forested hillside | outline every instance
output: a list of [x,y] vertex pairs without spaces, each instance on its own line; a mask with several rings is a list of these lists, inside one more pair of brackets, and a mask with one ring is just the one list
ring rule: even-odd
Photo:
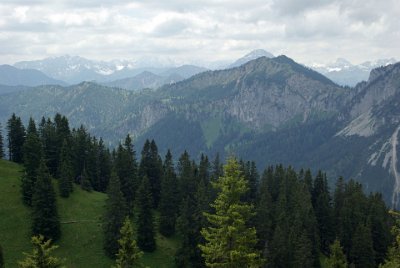
[[342,178],[333,178],[336,182],[334,187],[329,187],[327,175],[322,171],[311,171],[306,167],[297,170],[289,166],[264,164],[268,167],[259,171],[255,162],[233,157],[222,159],[217,155],[211,159],[203,153],[199,158],[190,155],[185,151],[179,155],[173,155],[169,149],[165,155],[160,154],[155,140],[146,140],[137,154],[129,135],[114,148],[108,148],[103,140],[90,134],[83,126],[71,129],[69,120],[58,113],[54,118],[44,118],[38,123],[31,119],[25,126],[19,116],[13,115],[8,119],[7,133],[9,161],[0,161],[0,241],[6,267],[25,267],[31,261],[35,262],[35,254],[24,256],[21,252],[30,252],[29,240],[32,235],[33,246],[46,248],[45,239],[51,239],[59,248],[44,254],[57,256],[53,263],[62,262],[68,267],[88,267],[89,263],[101,267],[110,267],[114,262],[117,267],[131,267],[142,264],[152,267],[330,267],[377,267],[385,262],[397,264],[398,248],[397,243],[388,251],[394,240],[391,230],[396,216],[392,216],[379,193],[366,193],[360,183]]

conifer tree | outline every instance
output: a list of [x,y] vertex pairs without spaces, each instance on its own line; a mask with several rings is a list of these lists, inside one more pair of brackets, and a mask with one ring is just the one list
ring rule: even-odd
[[137,242],[140,249],[147,252],[153,252],[156,248],[155,236],[154,229],[154,220],[152,210],[153,205],[152,197],[150,189],[150,184],[147,176],[143,177],[141,185],[139,187],[137,195]]
[[318,223],[319,236],[320,246],[321,251],[328,254],[330,244],[334,241],[334,226],[333,228],[334,221],[333,216],[333,212],[330,195],[327,182],[326,175],[319,171],[315,179],[312,194],[312,203],[315,211],[315,215]]
[[60,165],[58,170],[59,178],[58,182],[60,195],[63,197],[67,197],[72,193],[73,189],[73,176],[72,163],[70,151],[69,149],[70,147],[68,144],[66,138],[63,143],[63,144],[60,155]]
[[118,240],[119,246],[119,250],[118,250],[115,268],[130,268],[141,266],[140,259],[143,255],[143,252],[139,248],[134,238],[134,235],[132,225],[128,217],[126,217],[123,225],[120,231],[120,237],[122,237]]
[[161,234],[167,237],[171,236],[175,231],[175,226],[177,214],[178,200],[178,187],[177,178],[174,169],[172,157],[170,150],[168,150],[165,159],[163,167],[163,174],[161,186],[161,194],[159,206],[160,217],[159,218],[159,230]]
[[375,267],[374,255],[373,244],[371,235],[371,231],[369,227],[361,223],[357,228],[353,237],[352,242],[352,246],[350,254],[352,263],[355,268],[370,268]]
[[329,266],[329,268],[348,268],[348,264],[347,262],[346,255],[345,255],[338,239],[336,239],[332,245],[330,247],[330,256],[328,260]]
[[236,159],[230,158],[224,168],[224,176],[219,178],[215,185],[220,191],[212,206],[215,210],[215,214],[204,213],[211,226],[203,229],[201,232],[207,242],[199,246],[205,259],[206,266],[211,267],[260,267],[262,262],[259,253],[255,248],[257,241],[255,228],[246,226],[246,222],[253,216],[253,207],[241,201],[241,199],[249,189],[241,172],[239,164]]
[[107,188],[110,179],[111,173],[111,158],[109,150],[105,148],[105,146],[103,141],[100,137],[99,144],[99,157],[98,176],[99,181],[98,188],[97,190],[101,192],[105,192]]
[[400,267],[400,215],[398,212],[390,211],[391,215],[396,218],[396,222],[392,228],[392,233],[394,237],[394,241],[391,247],[389,248],[386,260],[385,260],[384,264],[383,264],[378,267],[383,268],[395,268]]
[[85,190],[86,191],[91,192],[93,188],[92,187],[90,178],[88,173],[86,167],[84,167],[83,172],[82,176],[81,174],[81,179],[80,183],[81,189]]
[[33,236],[31,240],[33,246],[33,250],[31,254],[24,253],[26,256],[26,258],[18,263],[18,267],[23,268],[55,268],[62,267],[62,261],[55,257],[51,255],[52,251],[59,247],[51,244],[51,240],[46,240],[45,236]]
[[150,141],[146,140],[141,153],[141,159],[139,169],[139,175],[141,179],[145,176],[148,178],[150,185],[151,192],[153,200],[153,207],[157,208],[159,203],[160,197],[161,184],[162,170],[162,162],[161,158],[158,153],[158,149],[156,144],[154,140]]
[[31,118],[29,122],[26,139],[23,146],[23,157],[24,167],[23,174],[21,180],[21,189],[23,201],[25,205],[32,206],[32,197],[34,190],[34,186],[37,176],[37,172],[43,152],[42,145],[37,132],[33,119]]
[[4,148],[4,144],[2,132],[2,126],[0,122],[0,159],[4,158],[5,156]]
[[25,129],[23,125],[20,117],[17,117],[14,113],[8,121],[7,120],[8,142],[9,160],[18,163],[22,163],[23,161],[23,145],[25,141]]
[[136,159],[135,152],[133,148],[132,141],[128,134],[125,140],[124,145],[119,145],[117,150],[115,162],[115,168],[121,182],[121,189],[127,202],[130,211],[132,210],[136,191],[138,186],[137,164]]
[[1,245],[0,246],[0,268],[4,268],[5,267],[4,260],[3,251]]
[[59,239],[61,234],[60,229],[60,223],[58,214],[55,194],[52,183],[50,175],[43,159],[43,157],[40,162],[33,194],[32,199],[32,231],[33,235],[43,235],[47,239],[51,239],[55,241]]
[[103,247],[109,257],[115,258],[117,252],[119,247],[118,242],[120,238],[120,230],[123,225],[124,220],[127,214],[127,210],[126,203],[125,199],[121,191],[120,181],[115,172],[112,172],[110,181],[107,192],[108,197],[106,201],[106,206],[103,225],[104,237],[104,243]]

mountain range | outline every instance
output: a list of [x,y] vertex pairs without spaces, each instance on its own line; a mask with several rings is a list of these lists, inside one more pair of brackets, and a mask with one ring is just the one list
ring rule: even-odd
[[326,64],[311,64],[310,67],[324,75],[333,81],[340,85],[353,87],[358,83],[362,81],[367,81],[371,70],[378,67],[385,66],[396,63],[396,61],[394,58],[386,59],[381,59],[374,61],[369,61],[359,64],[355,65],[351,63],[347,60],[342,58],[338,58],[335,62]]
[[162,86],[158,89],[148,89],[135,91],[101,85],[91,82],[84,82],[77,85],[65,87],[54,85],[41,86],[28,90],[0,95],[0,122],[4,124],[14,111],[26,121],[32,116],[37,120],[43,116],[52,116],[57,112],[65,114],[76,127],[83,124],[94,134],[108,140],[110,146],[115,146],[127,133],[131,134],[137,147],[147,138],[155,138],[162,154],[170,147],[176,157],[185,149],[194,157],[203,152],[212,156],[219,152],[224,156],[233,153],[243,158],[256,161],[260,169],[268,165],[281,163],[299,168],[303,167],[325,170],[332,182],[339,176],[361,180],[368,191],[381,191],[388,203],[398,208],[398,195],[400,191],[400,176],[398,172],[398,133],[400,129],[400,63],[391,64],[372,70],[367,80],[352,88],[340,86],[321,74],[284,56],[270,58],[262,57],[250,61],[238,67],[222,70],[201,72],[187,79]]

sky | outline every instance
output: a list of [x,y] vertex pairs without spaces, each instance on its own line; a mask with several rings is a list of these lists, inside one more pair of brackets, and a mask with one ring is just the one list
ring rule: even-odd
[[0,0],[0,64],[12,64],[18,61],[40,59],[53,56],[76,55],[96,60],[124,59],[129,60],[146,57],[168,59],[189,64],[198,64],[217,61],[231,61],[242,56],[254,49],[264,49],[275,55],[283,54],[305,64],[331,62],[340,57],[345,58],[354,63],[360,63],[365,61],[393,57],[400,60],[400,3],[396,0],[249,0],[242,1],[230,0],[205,0],[201,1],[179,0],[146,0],[138,1],[116,0]]

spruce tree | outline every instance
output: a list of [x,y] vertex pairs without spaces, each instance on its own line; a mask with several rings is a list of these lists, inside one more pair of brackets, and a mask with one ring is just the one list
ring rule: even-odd
[[162,235],[168,237],[174,234],[175,230],[175,226],[177,214],[178,200],[178,187],[177,178],[175,173],[174,168],[172,157],[170,150],[168,150],[165,159],[163,167],[163,174],[161,186],[161,194],[159,206],[159,210],[160,214],[159,219],[159,230]]
[[24,167],[22,176],[21,181],[21,189],[23,201],[25,205],[32,206],[32,197],[35,183],[37,175],[37,170],[39,166],[42,155],[43,154],[42,145],[37,132],[33,119],[31,118],[29,122],[26,139],[23,146],[23,157]]
[[135,193],[137,189],[138,185],[137,165],[135,153],[130,136],[128,135],[125,140],[124,145],[119,145],[117,150],[115,162],[115,168],[120,180],[121,184],[121,189],[127,202],[130,213],[133,206],[134,199],[135,197]]
[[23,161],[23,145],[25,141],[25,129],[23,125],[20,117],[17,117],[14,113],[8,121],[7,120],[8,142],[9,160],[18,163],[22,163]]
[[119,250],[118,250],[115,268],[125,268],[136,267],[141,265],[140,260],[144,253],[139,249],[135,240],[132,225],[128,217],[126,217],[123,225],[120,231],[120,237],[122,237],[118,240],[119,246]]
[[329,268],[348,268],[348,264],[347,262],[346,255],[345,255],[338,239],[336,239],[332,245],[330,247],[330,256],[328,260]]
[[150,141],[146,140],[141,153],[141,159],[139,167],[139,175],[142,179],[145,175],[148,179],[150,184],[150,188],[153,200],[153,206],[154,208],[158,207],[159,202],[160,198],[161,182],[162,173],[162,162],[161,158],[158,153],[158,149],[156,144],[154,140]]
[[334,225],[333,211],[326,175],[319,171],[315,179],[312,194],[312,202],[315,212],[315,214],[318,224],[320,248],[322,252],[327,254],[329,251],[329,245],[333,242],[334,238]]
[[371,231],[369,227],[364,224],[360,224],[357,228],[354,234],[352,241],[352,246],[350,254],[352,263],[355,268],[371,268],[375,267],[373,244],[371,235]]
[[103,141],[100,137],[99,144],[99,160],[98,173],[99,181],[98,188],[97,190],[101,192],[105,192],[107,188],[110,179],[111,173],[111,158],[109,150],[105,148],[105,146]]
[[91,192],[93,188],[92,187],[91,181],[88,173],[86,167],[84,167],[83,172],[83,174],[81,176],[80,183],[81,189],[86,191]]
[[241,172],[239,164],[236,159],[230,158],[224,168],[224,176],[219,178],[215,185],[220,191],[212,206],[215,210],[215,214],[204,213],[211,226],[206,228],[203,228],[201,232],[207,242],[199,246],[205,259],[206,266],[211,267],[260,267],[262,262],[260,254],[255,248],[257,242],[256,231],[254,227],[249,227],[245,224],[253,215],[253,207],[241,201],[241,199],[249,189]]
[[2,126],[0,122],[0,159],[4,158],[5,156],[4,148],[4,144],[2,132]]
[[51,239],[55,241],[59,239],[61,234],[60,227],[60,223],[57,209],[56,198],[51,179],[50,175],[43,159],[43,157],[40,162],[33,194],[32,199],[32,231],[33,235],[43,235],[47,239]]
[[392,215],[392,216],[396,218],[396,222],[392,228],[392,233],[394,237],[394,241],[392,245],[389,249],[388,252],[387,257],[385,260],[384,264],[379,266],[381,268],[396,268],[400,267],[400,213],[392,211],[390,211]]
[[126,203],[125,199],[121,191],[120,181],[115,172],[112,172],[110,181],[107,192],[108,197],[106,201],[106,206],[103,225],[104,237],[104,243],[103,247],[109,257],[115,258],[117,252],[119,247],[118,242],[120,238],[120,230],[123,225],[124,220],[127,214],[127,210]]
[[72,163],[70,151],[70,147],[68,144],[67,140],[65,139],[63,143],[63,144],[60,155],[60,165],[58,171],[59,177],[58,181],[60,196],[63,197],[67,197],[72,193],[73,189],[73,176]]
[[24,253],[26,256],[26,258],[18,263],[18,267],[23,268],[55,268],[62,267],[62,261],[55,257],[51,255],[52,251],[59,247],[51,244],[51,240],[47,240],[44,236],[33,236],[31,240],[33,246],[33,250],[31,254]]
[[155,236],[154,227],[154,220],[152,210],[153,204],[149,181],[147,177],[143,177],[141,185],[139,187],[137,195],[137,242],[140,249],[147,252],[153,252],[156,248]]

